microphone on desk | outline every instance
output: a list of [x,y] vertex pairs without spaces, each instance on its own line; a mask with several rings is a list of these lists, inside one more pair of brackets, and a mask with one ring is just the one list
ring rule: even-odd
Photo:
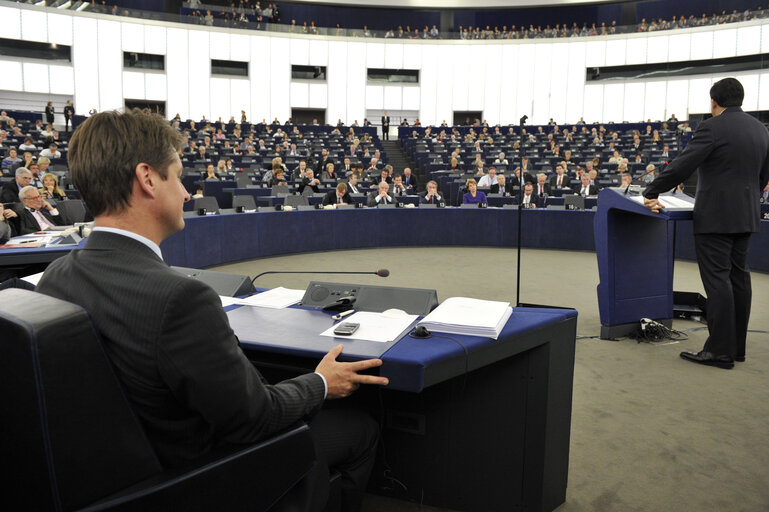
[[267,271],[256,275],[251,282],[253,284],[257,278],[267,274],[338,274],[349,275],[353,274],[376,275],[385,278],[390,275],[389,269],[380,269],[376,271]]

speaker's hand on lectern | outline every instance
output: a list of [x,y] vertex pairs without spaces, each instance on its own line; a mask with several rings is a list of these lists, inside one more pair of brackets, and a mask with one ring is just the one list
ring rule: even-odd
[[386,386],[389,382],[388,378],[371,375],[363,375],[356,373],[371,368],[382,366],[381,359],[371,359],[353,362],[339,362],[335,360],[342,352],[344,345],[340,344],[330,350],[316,367],[315,372],[319,373],[326,379],[327,387],[327,399],[341,398],[348,396],[358,388],[360,384],[372,384]]
[[644,198],[644,205],[655,213],[659,213],[660,209],[664,209],[665,205],[660,202],[657,198],[652,199]]

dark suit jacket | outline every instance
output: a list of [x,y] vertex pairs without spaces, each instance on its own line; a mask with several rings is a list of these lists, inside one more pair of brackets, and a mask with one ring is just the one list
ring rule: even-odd
[[686,180],[695,170],[699,169],[696,198],[693,214],[694,233],[698,234],[713,233],[745,233],[758,231],[760,226],[760,198],[762,190],[769,180],[769,133],[761,123],[738,107],[730,107],[717,116],[701,122],[687,146],[645,190],[644,197],[655,198],[662,192],[670,190]]
[[390,121],[390,117],[388,116],[382,116],[381,119],[381,125],[384,127],[389,127]]
[[374,207],[380,205],[378,204],[393,203],[394,205],[395,200],[393,196],[388,193],[389,201],[383,200],[377,202],[376,198],[379,194],[379,190],[375,190],[369,194],[367,204],[370,207]]
[[316,177],[320,175],[322,171],[324,171],[327,164],[330,163],[334,163],[333,159],[327,157],[326,159],[322,160],[319,161],[315,169],[315,175]]
[[512,194],[514,185],[506,182],[503,190],[500,190],[500,186],[497,182],[497,184],[490,185],[489,192],[493,194],[501,194],[505,193]]
[[[551,188],[549,184],[545,183],[543,186],[543,195],[551,195]],[[537,183],[533,183],[534,187],[533,194],[538,196],[540,195],[539,190],[539,184]]]
[[18,185],[15,179],[5,184],[4,184],[0,190],[0,202],[5,203],[16,203],[20,202],[18,193],[19,189]]
[[[420,194],[420,203],[423,204],[429,204],[430,202],[428,198],[426,197],[427,193],[428,192],[423,192],[425,193]],[[436,204],[442,201],[444,201],[445,202],[443,197],[441,196],[439,192],[437,194],[437,198],[433,198],[433,203]]]
[[94,230],[82,250],[76,250],[50,264],[37,288],[39,292],[78,304],[89,312],[130,401],[163,465],[178,466],[221,445],[253,442],[266,437],[316,412],[324,401],[324,387],[321,376],[309,374],[268,386],[242,352],[217,295],[208,285],[173,271],[145,245],[128,237]]
[[[306,178],[302,178],[301,183],[298,185],[297,190],[300,194],[304,191],[305,187],[307,187],[311,180],[309,178],[305,177]],[[309,187],[316,193],[320,192],[319,191],[319,186],[317,185],[313,185]],[[314,177],[313,180],[315,179]]]
[[[596,185],[592,184],[588,186],[588,195],[592,196],[593,195],[597,195],[599,191],[598,187]],[[582,185],[580,184],[575,190],[577,194],[581,194],[582,189]]]
[[[33,215],[27,208],[23,208],[18,212],[18,217],[12,220],[16,220],[16,231],[19,235],[23,235],[40,231],[41,229],[36,218]],[[64,225],[63,219],[60,215],[52,216],[47,210],[43,209],[41,211],[43,215],[48,221],[57,226]]]
[[[328,205],[337,204],[337,193],[336,189],[328,192],[323,198],[322,203],[324,206]],[[342,201],[347,204],[353,204],[353,200],[347,191],[343,196]]]
[[[566,175],[564,174],[562,179],[562,183],[561,188],[565,188],[569,187],[570,183],[570,178]],[[549,184],[551,188],[555,188],[557,187],[556,182],[557,184],[558,177],[557,175],[553,175],[550,179]]]
[[411,193],[416,193],[418,185],[417,179],[415,175],[411,174],[408,179],[407,179],[404,174],[403,178],[403,182],[405,186],[411,185],[412,186]]
[[[545,199],[538,196],[537,196],[535,192],[532,192],[530,204],[535,205],[531,207],[535,207],[534,208],[544,207]],[[524,199],[525,198],[521,197],[521,203],[523,203]]]

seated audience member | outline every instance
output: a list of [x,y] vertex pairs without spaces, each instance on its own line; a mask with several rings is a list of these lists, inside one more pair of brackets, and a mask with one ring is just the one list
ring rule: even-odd
[[347,189],[350,194],[357,194],[361,193],[361,189],[358,183],[358,176],[359,176],[357,172],[352,172],[349,177],[347,183]]
[[311,169],[306,169],[305,176],[301,181],[297,189],[298,193],[301,195],[306,187],[310,187],[314,193],[318,193],[319,191],[320,180],[314,177],[314,171]]
[[450,162],[449,171],[458,172],[461,170],[459,166],[459,162],[457,158],[453,157],[452,157]]
[[504,166],[508,166],[509,164],[508,160],[505,158],[505,154],[506,153],[503,152],[499,153],[498,157],[493,163],[496,165]]
[[[341,499],[347,510],[358,510],[374,458],[377,436],[376,422],[354,408],[322,408],[324,400],[345,397],[363,383],[387,385],[387,379],[370,375],[360,375],[356,372],[381,365],[379,359],[346,363],[336,361],[344,346],[338,345],[322,359],[314,371],[270,386],[243,354],[216,293],[206,284],[173,271],[162,260],[160,246],[163,240],[184,228],[183,204],[190,199],[180,180],[182,165],[174,151],[181,143],[177,132],[161,117],[148,114],[107,112],[89,117],[74,134],[70,144],[69,162],[74,182],[95,218],[95,226],[83,249],[71,253],[49,265],[36,291],[78,304],[89,312],[95,327],[100,334],[115,372],[163,468],[184,467],[220,448],[258,442],[306,420],[312,434],[318,463],[304,486],[286,499],[309,497],[308,503],[277,503],[277,510],[322,510],[328,493],[328,473],[341,472]],[[116,155],[126,155],[126,161],[115,161]]]
[[321,182],[332,181],[336,182],[338,178],[335,172],[335,166],[333,162],[329,162],[324,169],[322,175],[318,178],[320,178]]
[[287,185],[287,181],[284,176],[284,171],[282,167],[278,166],[273,166],[273,177],[270,182],[270,187]]
[[489,187],[496,184],[498,180],[495,166],[490,166],[488,174],[481,177],[478,182],[478,187]]
[[534,192],[537,197],[542,198],[551,195],[551,190],[550,185],[546,183],[546,176],[543,172],[537,175],[537,183],[534,187]]
[[401,175],[396,175],[393,179],[392,195],[395,197],[403,196],[408,194],[408,192],[404,184],[403,185],[403,180]]
[[348,175],[352,173],[353,167],[353,166],[351,162],[350,157],[345,157],[343,163],[340,173],[345,176],[350,176]]
[[55,158],[61,158],[61,153],[58,149],[57,143],[51,143],[47,148],[42,150],[39,155],[50,159]]
[[370,176],[377,176],[379,173],[378,161],[376,157],[372,157],[368,168],[366,168],[366,173]]
[[209,163],[206,168],[206,174],[204,178],[205,181],[220,181],[221,178],[215,169],[214,164]]
[[484,163],[482,159],[477,159],[474,163],[474,165],[471,171],[472,172],[478,177],[486,175],[485,174]]
[[413,175],[411,170],[409,167],[405,167],[403,173],[403,183],[407,190],[408,194],[416,194],[418,187],[416,176]]
[[485,193],[477,190],[477,182],[472,178],[467,180],[466,184],[466,188],[467,192],[463,196],[462,204],[475,204],[486,203],[487,201]]
[[550,182],[549,184],[551,189],[555,188],[557,189],[564,188],[568,188],[570,183],[570,178],[565,175],[565,169],[563,164],[558,163],[555,169],[556,174],[550,178]]
[[524,208],[535,208],[539,207],[539,203],[544,200],[540,198],[533,193],[534,187],[532,183],[526,183],[524,187],[524,192],[521,203]]
[[533,175],[534,169],[533,171],[533,166],[530,162],[528,156],[524,156],[521,161],[521,164],[520,168],[524,175],[529,174],[529,175]]
[[307,169],[307,165],[305,160],[300,160],[298,166],[293,170],[292,177],[294,181],[301,181],[302,178],[304,178]]
[[17,213],[10,209],[5,209],[2,203],[0,203],[0,244],[5,243],[10,238],[16,235],[16,228],[15,223],[10,220],[17,217]]
[[196,189],[196,193],[191,196],[192,199],[196,199],[204,197],[204,192],[202,187],[198,186]]
[[663,148],[661,156],[663,159],[667,161],[671,156],[670,152],[669,145],[664,145]]
[[17,156],[17,150],[15,147],[11,147],[8,152],[8,156],[2,160],[2,170],[7,171],[11,169],[15,165],[21,163],[22,159]]
[[19,192],[19,198],[24,207],[18,217],[17,231],[19,235],[23,235],[53,228],[65,224],[57,209],[43,199],[38,189],[32,186],[25,186]]
[[646,172],[640,179],[648,184],[652,182],[656,177],[657,173],[654,164],[650,164],[646,166]]
[[35,145],[32,138],[32,137],[27,136],[29,137],[25,137],[25,139],[23,143],[19,145],[19,149],[23,151],[37,151],[38,148]]
[[30,185],[32,180],[32,174],[28,168],[20,167],[15,170],[15,180],[7,183],[3,185],[0,191],[0,202],[5,203],[16,203],[20,202],[19,195],[20,190],[25,187]]
[[621,183],[619,187],[621,190],[626,191],[631,184],[632,182],[632,177],[628,174],[622,174],[621,179]]
[[439,193],[437,189],[437,182],[431,179],[426,186],[426,191],[422,194],[420,199],[420,203],[425,204],[435,204],[443,202],[443,198]]
[[[596,188],[599,188],[597,182],[598,173],[596,169],[592,169],[588,174],[590,181],[591,184],[596,186]],[[623,171],[626,172],[628,171]]]
[[581,180],[581,187],[578,193],[583,196],[593,196],[598,194],[598,190],[597,186],[591,183],[590,176],[587,174],[583,174]]
[[339,204],[352,204],[353,201],[348,191],[346,183],[338,183],[335,190],[329,191],[323,198],[322,202],[323,206]]
[[224,159],[220,159],[217,163],[216,169],[217,175],[218,173],[221,177],[225,177],[224,176],[227,172],[226,164]]
[[36,157],[30,152],[24,152],[23,155],[23,161],[21,162],[21,166],[28,168],[34,162],[35,162]]
[[66,199],[66,194],[58,185],[58,179],[56,175],[52,173],[46,173],[43,177],[43,188],[39,189],[43,199],[64,200]]
[[315,175],[316,173],[319,177],[325,169],[328,163],[333,163],[333,160],[329,157],[327,148],[322,148],[320,157],[317,165],[315,171]]
[[391,166],[387,165],[380,171],[378,171],[376,175],[370,173],[370,179],[373,185],[377,185],[383,181],[389,183],[387,184],[392,184],[392,179],[389,173]]
[[508,183],[505,175],[501,174],[497,176],[497,183],[490,186],[490,193],[494,194],[507,195],[512,195],[514,191],[513,189],[513,185]]
[[623,160],[618,150],[614,150],[612,156],[609,160],[610,165],[611,164],[615,164],[619,165]]
[[377,184],[377,189],[370,193],[366,204],[370,207],[377,206],[381,204],[389,204],[394,203],[394,198],[389,192],[389,185],[386,181],[382,181]]

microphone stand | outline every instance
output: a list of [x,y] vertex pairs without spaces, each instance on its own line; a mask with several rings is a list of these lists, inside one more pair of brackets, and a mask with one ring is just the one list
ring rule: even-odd
[[521,304],[520,299],[521,265],[522,221],[523,198],[524,184],[524,171],[522,168],[522,155],[521,158],[521,162],[519,182],[518,203],[518,214],[517,237],[517,258],[516,281],[516,306],[520,307]]

